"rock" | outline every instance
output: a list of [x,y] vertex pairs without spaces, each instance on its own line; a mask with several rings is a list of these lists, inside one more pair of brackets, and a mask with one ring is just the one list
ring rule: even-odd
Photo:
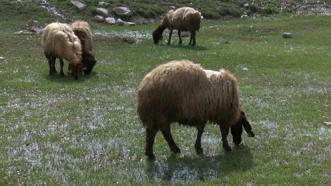
[[174,6],[169,6],[170,11],[171,10],[175,10],[177,8]]
[[240,18],[245,19],[249,18],[248,17],[248,15],[244,14],[243,16],[242,14]]
[[97,15],[93,18],[98,22],[104,22],[104,20],[105,20],[103,16]]
[[0,55],[0,60],[4,60],[6,58],[1,56]]
[[116,24],[121,25],[130,26],[132,26],[137,25],[133,22],[129,22],[121,20],[123,19],[118,18],[116,21]]
[[108,15],[108,10],[105,8],[96,8],[95,11],[97,15],[102,15],[100,16],[107,17]]
[[124,25],[133,26],[137,24],[133,22],[132,22],[126,22],[126,24]]
[[98,1],[98,6],[103,7],[108,7],[110,3],[104,2],[105,1],[100,1],[99,3]]
[[284,37],[282,38],[293,38],[293,34],[289,32],[284,32],[282,36]]
[[73,0],[70,2],[77,8],[81,11],[85,9],[86,5],[83,3],[79,1]]
[[243,71],[247,71],[250,70],[246,67],[243,67],[242,69]]
[[250,7],[249,6],[249,3],[245,3],[243,6],[246,8]]
[[121,19],[119,17],[116,21],[116,24],[120,25],[124,25],[125,23],[126,22]]
[[105,20],[105,22],[111,24],[115,24],[116,22],[115,18],[111,17],[107,17]]
[[120,6],[121,7],[117,7],[113,8],[113,11],[116,15],[121,16],[127,16],[131,15],[132,12],[131,11],[128,7]]
[[133,21],[139,25],[146,24],[148,23],[148,19],[147,21],[146,19],[142,17],[137,17],[139,18],[134,18]]
[[29,20],[26,26],[26,30],[30,32],[41,33],[43,29],[42,27],[38,25],[38,21],[36,20]]

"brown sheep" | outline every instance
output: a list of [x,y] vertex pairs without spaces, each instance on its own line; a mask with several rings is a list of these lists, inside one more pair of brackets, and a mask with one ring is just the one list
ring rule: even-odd
[[245,114],[241,111],[239,103],[239,93],[236,78],[228,71],[222,69],[218,72],[205,70],[199,65],[186,60],[174,61],[159,66],[146,75],[138,87],[138,105],[137,110],[141,121],[146,129],[146,144],[145,153],[149,159],[154,159],[153,146],[156,133],[161,130],[164,137],[172,151],[176,153],[180,152],[171,135],[170,124],[176,122],[185,125],[197,127],[198,132],[195,145],[197,154],[202,154],[203,152],[201,145],[201,137],[207,122],[213,122],[218,124],[220,128],[222,136],[223,147],[226,152],[231,150],[227,140],[227,136],[230,128],[233,136],[233,141],[238,146],[241,142],[242,126],[250,136],[254,136],[249,123],[246,118]]
[[72,75],[77,79],[82,67],[81,62],[81,45],[80,41],[74,33],[69,25],[61,23],[51,23],[46,26],[43,30],[42,37],[42,43],[44,54],[48,60],[49,66],[49,71],[50,75],[56,73],[55,62],[57,57],[60,59],[61,71],[61,75],[64,75],[63,70],[63,58],[67,60],[69,64],[73,66]]
[[182,42],[181,35],[181,31],[189,31],[191,34],[189,45],[191,45],[191,43],[194,47],[196,43],[196,33],[200,28],[200,23],[202,18],[203,18],[200,12],[192,8],[188,7],[183,7],[175,10],[171,10],[167,13],[163,19],[162,23],[154,30],[153,35],[153,39],[155,44],[159,44],[158,43],[162,36],[163,31],[167,28],[170,30],[168,42],[168,46],[171,42],[171,38],[173,29],[178,29],[179,43],[180,45]]
[[86,75],[90,74],[93,68],[96,63],[95,55],[93,49],[92,34],[90,26],[87,22],[83,21],[76,21],[72,23],[71,26],[76,36],[80,39],[82,47],[82,61],[84,74]]

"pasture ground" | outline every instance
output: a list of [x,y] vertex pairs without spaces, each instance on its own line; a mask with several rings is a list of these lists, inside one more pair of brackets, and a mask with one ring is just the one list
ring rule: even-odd
[[[55,185],[59,184],[74,185],[137,184],[141,185],[158,183],[167,184],[224,184],[243,185],[266,184],[331,185],[331,127],[327,122],[331,122],[331,38],[331,17],[276,17],[256,20],[204,21],[201,29],[197,36],[197,47],[193,48],[186,46],[188,38],[184,39],[182,47],[177,45],[177,38],[173,37],[172,46],[152,44],[150,32],[157,26],[153,24],[133,27],[122,27],[92,24],[93,32],[134,36],[139,38],[138,43],[131,44],[107,37],[96,38],[94,43],[98,61],[91,76],[81,77],[77,81],[70,77],[48,76],[48,65],[42,53],[39,35],[14,35],[27,21],[0,19],[0,56],[5,58],[0,60],[0,185],[35,184]],[[194,145],[196,129],[175,125],[172,130],[174,138],[182,152],[179,156],[173,156],[161,134],[157,135],[154,151],[157,158],[154,163],[147,162],[144,155],[145,132],[136,114],[136,88],[145,74],[158,65],[174,59],[189,59],[209,69],[226,68],[235,74],[240,86],[242,106],[251,122],[256,138],[243,137],[244,144],[230,153],[225,154],[221,147],[220,132],[215,125],[208,125],[201,141],[205,154],[202,158],[195,154]],[[281,34],[286,31],[294,33],[293,39],[283,39]]]

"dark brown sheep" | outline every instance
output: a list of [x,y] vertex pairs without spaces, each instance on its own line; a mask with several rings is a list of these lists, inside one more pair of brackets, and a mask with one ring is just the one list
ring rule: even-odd
[[157,132],[161,130],[164,137],[172,151],[176,153],[180,152],[171,135],[170,124],[176,122],[185,125],[197,127],[198,132],[195,147],[197,154],[202,154],[203,152],[201,145],[201,137],[207,122],[213,122],[219,125],[222,136],[223,147],[226,152],[231,150],[227,140],[227,136],[230,128],[233,136],[233,141],[238,146],[241,142],[242,126],[248,132],[249,136],[254,136],[249,123],[243,111],[241,111],[239,103],[239,93],[235,77],[229,72],[223,69],[218,72],[208,70],[204,70],[201,66],[186,60],[174,61],[159,66],[146,75],[140,84],[138,90],[138,105],[137,110],[141,121],[146,129],[146,146],[145,153],[150,159],[154,159],[153,149],[154,139]]
[[200,12],[192,8],[188,7],[183,7],[175,10],[171,10],[167,13],[163,19],[161,24],[154,30],[153,35],[153,39],[155,44],[159,44],[158,43],[162,36],[164,30],[167,28],[170,30],[168,42],[169,45],[171,42],[171,38],[173,29],[178,29],[179,43],[180,45],[182,42],[181,35],[181,31],[189,31],[191,34],[189,45],[191,45],[191,43],[194,47],[196,43],[196,33],[200,28],[200,24],[202,17]]
[[82,47],[82,61],[84,74],[86,75],[90,74],[93,68],[96,63],[95,55],[93,50],[92,33],[90,27],[88,23],[84,21],[76,21],[72,23],[71,26],[75,34],[79,39],[81,43]]

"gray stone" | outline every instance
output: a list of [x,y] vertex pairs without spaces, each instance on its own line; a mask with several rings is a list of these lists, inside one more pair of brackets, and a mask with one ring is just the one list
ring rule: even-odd
[[107,17],[105,20],[105,22],[111,24],[115,24],[116,22],[115,18],[111,17]]
[[103,16],[97,15],[93,18],[98,22],[104,22],[104,20],[105,20]]
[[0,60],[4,60],[6,58],[1,56],[0,55]]
[[284,37],[282,38],[293,38],[293,34],[289,32],[284,32],[282,36]]
[[131,15],[132,12],[131,11],[128,7],[120,6],[122,7],[117,7],[113,8],[113,11],[116,15],[121,16],[127,16]]
[[97,15],[102,15],[100,16],[107,17],[108,15],[108,10],[105,8],[96,8],[95,11]]
[[121,25],[125,25],[125,21],[121,20],[123,19],[118,18],[116,21],[116,24]]
[[76,1],[72,0],[71,2],[74,6],[80,10],[84,10],[86,6],[85,4],[79,1]]
[[122,25],[127,26],[132,26],[137,25],[133,22],[129,22],[121,20],[123,19],[118,18],[116,21],[116,24],[120,25],[124,26]]
[[103,7],[107,7],[111,4],[103,1],[99,1],[101,2],[98,2],[98,6]]

